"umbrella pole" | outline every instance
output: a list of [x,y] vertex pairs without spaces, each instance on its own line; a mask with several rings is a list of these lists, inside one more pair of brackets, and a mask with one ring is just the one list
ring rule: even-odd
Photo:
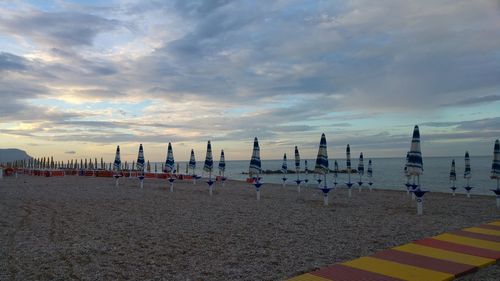
[[[209,183],[209,193],[211,197],[213,193],[212,188],[212,184]],[[211,171],[209,171],[209,182],[211,182]]]
[[452,195],[455,196],[455,190],[456,186],[455,182],[457,181],[453,180],[453,191]]
[[[324,206],[327,206],[328,204],[328,192],[324,192]],[[324,189],[327,189],[327,186],[326,173],[324,175]]]
[[[413,191],[413,187],[415,186],[415,176],[413,176],[413,182],[412,189]],[[415,195],[412,191],[412,200],[415,200]]]
[[221,179],[222,183],[222,187],[224,187],[225,186],[224,171],[222,171],[222,178]]
[[361,172],[359,178],[358,192],[362,192],[361,191],[362,177]]

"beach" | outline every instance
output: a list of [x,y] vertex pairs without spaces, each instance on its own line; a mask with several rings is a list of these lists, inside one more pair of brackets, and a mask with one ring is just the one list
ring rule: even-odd
[[[136,178],[121,178],[119,187],[115,187],[113,178],[68,176],[47,178],[21,175],[17,179],[8,176],[0,181],[0,280],[283,280],[321,267],[371,254],[384,249],[442,233],[500,219],[500,212],[495,206],[495,197],[474,195],[469,199],[464,196],[433,192],[424,197],[424,215],[417,217],[415,203],[404,191],[362,189],[361,194],[355,187],[352,198],[348,198],[346,188],[331,191],[329,205],[324,207],[322,195],[310,185],[298,196],[295,185],[290,183],[284,188],[277,184],[264,184],[261,190],[261,201],[257,202],[254,189],[249,183],[229,180],[223,188],[217,182],[213,197],[209,196],[207,184],[201,180],[195,185],[189,180],[176,180],[172,194],[166,180],[146,179],[142,191]],[[456,280],[499,280],[500,268],[497,264]]]

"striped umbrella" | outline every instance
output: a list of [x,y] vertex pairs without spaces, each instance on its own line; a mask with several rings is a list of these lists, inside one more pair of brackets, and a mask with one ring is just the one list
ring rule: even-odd
[[423,162],[421,153],[419,128],[420,127],[416,126],[414,128],[411,146],[409,153],[408,166],[407,170],[409,175],[413,176],[418,178],[423,172]]
[[209,186],[209,192],[211,196],[212,194],[212,187],[214,182],[213,182],[211,177],[213,168],[213,163],[212,150],[210,141],[208,141],[206,155],[203,169],[204,171],[209,173],[209,178],[207,182],[207,183]]
[[213,163],[212,150],[210,141],[208,141],[207,146],[206,156],[203,169],[204,171],[209,173],[209,178],[211,178],[211,174],[213,169]]
[[218,166],[219,171],[222,177],[223,175],[224,177],[224,174],[226,166],[225,159],[224,150],[221,150],[220,158]]
[[137,162],[136,165],[139,175],[138,173],[138,177],[140,181],[140,187],[143,188],[144,172],[145,161],[144,156],[143,147],[141,143],[139,147]]
[[188,163],[190,170],[191,168],[193,172],[193,176],[195,174],[196,162],[195,158],[194,149],[191,149],[190,159],[189,161],[189,165]]
[[327,150],[327,146],[325,134],[323,133],[321,137],[320,143],[317,156],[315,167],[315,172],[319,174],[325,175],[328,173],[329,169]]
[[119,184],[119,177],[121,176],[119,172],[120,172],[121,168],[120,149],[120,148],[121,147],[117,146],[115,157],[115,159],[113,163],[113,170],[115,171],[114,175],[115,179],[115,185],[118,186]]
[[470,186],[471,172],[470,157],[468,151],[466,151],[465,156],[465,164],[464,177],[466,180],[466,186],[464,187],[467,191],[467,196],[470,197],[470,190],[473,188]]
[[351,192],[350,190],[353,184],[352,182],[351,184],[351,169],[352,171],[351,164],[351,159],[350,146],[351,145],[347,144],[346,151],[346,167],[348,175],[348,181],[346,184],[349,189],[349,197],[351,197]]
[[498,185],[498,183],[500,179],[500,144],[498,138],[495,142],[494,148],[493,161],[492,160],[491,176],[490,174],[491,179],[496,179],[497,181],[497,189],[500,189],[500,188]]
[[256,189],[256,193],[257,201],[261,200],[260,199],[260,188],[262,185],[262,183],[260,183],[260,178],[259,176],[262,171],[261,164],[260,154],[260,150],[258,140],[256,136],[254,139],[252,154],[249,167],[249,176],[254,179],[253,181],[253,185],[254,185]]
[[174,173],[175,165],[172,146],[170,142],[168,143],[167,156],[165,163],[164,170],[169,176],[168,180],[170,184],[170,192],[173,192],[173,186],[175,179],[174,179],[172,174]]
[[491,179],[496,179],[497,183],[497,185],[496,189],[492,189],[493,193],[494,191],[497,197],[496,200],[496,204],[497,208],[500,208],[500,184],[499,186],[500,178],[500,144],[498,138],[495,142],[494,149],[493,161],[492,163],[491,176],[490,174]]
[[[414,128],[413,132],[411,145],[409,153],[408,168],[407,170],[409,175],[413,177],[413,181],[412,188],[413,186],[412,195],[416,197],[417,205],[417,214],[420,215],[423,213],[423,198],[422,198],[427,191],[422,190],[420,186],[419,179],[420,176],[423,172],[423,163],[420,145],[420,138],[419,127],[416,125]],[[417,182],[415,185],[415,178],[417,178]]]
[[164,169],[166,173],[172,174],[175,168],[175,163],[174,159],[172,146],[170,142],[168,144],[167,156]]
[[325,135],[324,132],[321,136],[321,138],[320,143],[316,160],[315,168],[315,172],[324,176],[324,187],[320,188],[323,192],[324,196],[324,205],[328,205],[328,193],[331,189],[327,187],[327,184],[326,177],[329,171],[329,166],[327,150],[327,144]]
[[220,158],[218,166],[219,172],[221,178],[222,185],[223,187],[226,179],[224,175],[225,170],[226,166],[225,159],[224,150],[221,150]]
[[142,144],[140,144],[136,166],[137,170],[140,172],[144,172],[145,163],[143,147]]
[[294,157],[295,163],[295,167],[297,179],[295,181],[297,185],[297,189],[300,194],[300,183],[302,182],[300,179],[300,156],[297,145],[296,147],[295,145]]
[[260,155],[260,150],[258,140],[255,136],[254,141],[252,155],[249,167],[249,173],[251,177],[255,175],[257,176],[257,182],[259,177],[262,171]]
[[196,180],[198,179],[198,176],[195,174],[196,164],[195,156],[194,151],[195,150],[191,149],[190,159],[188,165],[191,170],[192,170],[192,174],[193,184],[196,184]]
[[363,184],[362,179],[363,174],[364,176],[364,164],[363,153],[360,153],[358,165],[357,171],[359,175],[359,181],[358,183],[359,187],[359,191],[361,191],[361,185]]
[[283,173],[282,182],[282,186],[285,187],[287,178],[286,179],[287,170],[288,172],[287,163],[287,158],[286,153],[284,153],[283,160],[281,168],[281,172]]
[[465,164],[464,177],[465,179],[469,179],[471,178],[471,174],[470,157],[468,151],[466,151],[465,156]]
[[369,159],[367,171],[367,175],[369,178],[369,183],[368,183],[370,187],[370,191],[371,189],[372,184],[373,186],[372,178],[373,176],[372,161],[373,160]]
[[451,187],[453,195],[454,196],[455,196],[455,192],[456,188],[455,183],[457,178],[456,175],[455,161],[453,158],[451,165],[451,167],[449,175],[449,179],[452,183],[453,181],[453,186]]
[[120,147],[118,145],[117,147],[115,157],[114,163],[113,164],[113,168],[115,171],[119,171],[121,167],[120,151]]

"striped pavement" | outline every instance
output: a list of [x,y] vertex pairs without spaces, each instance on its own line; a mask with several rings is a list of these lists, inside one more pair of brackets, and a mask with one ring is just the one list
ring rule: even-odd
[[363,257],[334,265],[288,279],[288,281],[397,281],[405,280],[412,281],[442,281],[451,280],[495,263],[500,259],[500,220],[490,223],[445,233],[432,237],[416,241],[379,252],[371,256]]

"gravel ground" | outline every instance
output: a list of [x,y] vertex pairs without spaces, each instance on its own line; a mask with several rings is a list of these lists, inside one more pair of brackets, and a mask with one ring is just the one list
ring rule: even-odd
[[[11,177],[0,180],[0,280],[281,280],[322,267],[373,253],[377,251],[441,233],[500,219],[493,197],[477,196],[468,199],[463,196],[453,197],[449,194],[431,193],[425,196],[424,216],[417,216],[414,204],[404,192],[376,190],[372,192],[353,190],[353,198],[348,199],[346,189],[332,191],[329,206],[323,207],[321,193],[305,188],[298,198],[295,187],[264,184],[261,202],[255,201],[255,191],[245,182],[228,181],[223,189],[218,185],[213,196],[209,197],[207,185],[200,180],[196,186],[189,181],[176,181],[174,192],[170,194],[166,180],[146,180],[144,190],[138,189],[138,180],[123,178],[118,189],[114,185],[114,180],[109,178],[72,177],[52,178],[21,176],[17,179]],[[458,280],[500,280],[500,268],[498,264]]]

